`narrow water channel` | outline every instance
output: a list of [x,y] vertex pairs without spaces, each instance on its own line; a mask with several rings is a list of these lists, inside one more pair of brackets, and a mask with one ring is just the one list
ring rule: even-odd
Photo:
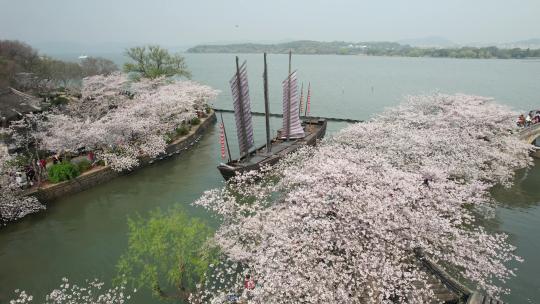
[[[127,218],[138,213],[144,216],[149,211],[159,207],[164,208],[180,202],[188,214],[211,220],[204,211],[189,205],[206,189],[218,186],[222,181],[215,168],[219,155],[216,129],[212,128],[192,150],[121,177],[78,194],[58,200],[49,204],[47,211],[9,226],[0,232],[0,303],[6,303],[15,288],[21,288],[33,293],[39,300],[46,291],[58,286],[62,277],[66,277],[75,282],[87,279],[98,278],[108,283],[115,274],[115,266],[119,257],[127,249]],[[148,303],[148,294],[143,291],[136,294],[135,303]]]
[[[205,219],[210,225],[215,225],[215,221],[204,209],[190,205],[206,190],[222,185],[222,178],[215,166],[221,161],[217,124],[213,126],[193,148],[179,155],[152,165],[75,195],[52,202],[45,212],[31,216],[0,230],[0,303],[4,303],[10,299],[15,289],[20,288],[29,292],[39,299],[43,298],[44,294],[59,285],[62,278],[66,277],[75,282],[82,282],[86,279],[98,278],[108,283],[116,274],[115,266],[120,256],[127,248],[127,217],[139,214],[144,215],[157,208],[165,209],[175,204],[181,204],[189,215]],[[144,303],[155,302],[147,291],[141,289],[134,297],[134,303]],[[328,133],[334,132],[346,125],[340,122],[329,125]],[[224,114],[227,129],[233,128],[233,118],[231,114]],[[262,144],[264,140],[263,129],[259,127],[255,134],[257,141]],[[272,118],[272,126],[277,129],[282,120]],[[263,125],[263,117],[254,117],[254,124]],[[237,149],[234,144],[231,149],[236,156]]]

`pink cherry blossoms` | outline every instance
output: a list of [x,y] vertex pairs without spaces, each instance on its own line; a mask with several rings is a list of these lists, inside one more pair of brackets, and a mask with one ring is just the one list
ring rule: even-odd
[[[129,303],[131,298],[130,292],[126,290],[125,282],[108,290],[104,288],[104,283],[96,279],[90,281],[88,280],[81,286],[69,282],[68,278],[63,278],[60,287],[53,290],[39,303],[50,304],[120,304]],[[15,290],[15,294],[17,298],[10,301],[9,304],[20,304],[33,303],[34,297],[23,290]]]
[[[224,188],[207,191],[196,203],[218,214],[223,221],[215,236],[227,262],[212,272],[200,297],[219,303],[231,293],[242,293],[248,303],[418,303],[437,302],[436,294],[429,288],[427,274],[414,257],[414,249],[421,248],[429,258],[459,278],[475,283],[473,287],[495,296],[509,291],[500,287],[500,283],[516,274],[506,266],[509,261],[520,260],[504,234],[487,232],[478,222],[493,214],[494,203],[487,192],[495,183],[510,185],[516,169],[531,166],[530,147],[513,135],[515,113],[487,98],[475,96],[439,95],[410,97],[402,105],[388,110],[367,122],[350,126],[315,148],[306,148],[286,158],[273,168],[267,168],[261,173],[252,172],[238,178]],[[256,281],[256,288],[249,290],[243,288],[246,273]],[[253,178],[261,178],[260,182],[254,183]]]
[[45,209],[45,206],[38,201],[35,197],[25,196],[20,195],[20,190],[16,184],[14,176],[17,172],[8,163],[13,160],[13,157],[2,153],[0,150],[0,226],[7,224],[7,223],[21,218],[29,214],[37,212]]
[[67,113],[51,113],[46,120],[42,121],[39,138],[43,148],[57,153],[77,151],[80,147],[97,151],[96,155],[117,171],[128,170],[138,165],[140,156],[155,157],[164,151],[170,137],[180,125],[196,117],[196,110],[203,110],[207,103],[216,97],[218,92],[210,87],[190,81],[174,81],[163,77],[154,80],[142,79],[138,82],[130,81],[126,75],[121,73],[114,73],[107,76],[95,76],[84,79],[81,99],[69,103]]

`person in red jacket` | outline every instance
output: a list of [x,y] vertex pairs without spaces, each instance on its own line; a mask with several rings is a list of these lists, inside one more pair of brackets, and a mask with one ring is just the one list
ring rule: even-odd
[[245,289],[250,290],[254,289],[255,287],[255,282],[253,278],[248,274],[245,278],[244,285]]

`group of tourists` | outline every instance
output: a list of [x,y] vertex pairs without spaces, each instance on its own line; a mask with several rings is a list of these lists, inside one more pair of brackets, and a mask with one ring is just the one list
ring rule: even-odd
[[[54,155],[48,158],[42,158],[36,161],[35,165],[29,164],[25,165],[20,171],[13,173],[13,179],[15,183],[18,188],[23,189],[31,187],[47,179],[47,169],[49,165],[54,165],[63,162],[63,157],[60,155]],[[93,159],[93,153],[92,156]]]
[[235,294],[231,294],[227,295],[227,303],[230,304],[242,304],[247,303],[247,300],[251,298],[252,294],[251,294],[253,290],[257,287],[255,279],[250,275],[249,274],[245,276],[244,283],[244,291],[243,289],[242,295]]
[[526,116],[522,114],[518,117],[517,122],[517,126],[520,127],[527,127],[535,124],[540,123],[540,110],[532,110]]
[[37,180],[43,180],[46,176],[47,160],[43,159],[39,159],[34,167],[30,164],[24,165],[22,172],[15,172],[14,180],[18,188],[22,189],[26,188],[31,187],[39,181]]

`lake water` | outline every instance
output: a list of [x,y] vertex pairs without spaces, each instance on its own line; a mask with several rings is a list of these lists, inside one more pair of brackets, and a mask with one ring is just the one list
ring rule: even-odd
[[[108,283],[115,274],[115,265],[119,257],[127,248],[127,217],[148,212],[158,207],[165,208],[177,203],[182,204],[190,215],[213,221],[205,211],[190,205],[204,190],[222,185],[221,177],[215,167],[220,161],[218,129],[214,126],[192,150],[78,194],[53,202],[45,212],[30,217],[0,230],[0,303],[5,303],[13,294],[13,289],[22,288],[41,299],[44,292],[58,286],[63,276],[75,282],[98,277]],[[501,103],[523,111],[540,107],[540,60],[474,60],[345,56],[293,56],[293,67],[299,70],[299,76],[306,86],[309,81],[312,87],[312,114],[320,116],[365,119],[402,100],[405,95],[437,92],[474,94],[494,97]],[[540,283],[537,279],[540,269],[540,168],[537,166],[520,173],[515,186],[508,190],[494,189],[496,199],[502,203],[492,228],[510,234],[510,239],[526,262],[518,265],[517,277],[506,283],[513,293],[503,298],[511,303],[540,303]],[[214,104],[219,108],[232,108],[228,82],[234,70],[234,54],[187,54],[186,59],[195,80],[212,86],[223,91]],[[269,55],[269,67],[271,111],[280,112],[281,82],[285,77],[288,68],[286,55]],[[241,59],[247,59],[253,110],[263,111],[262,86],[262,55],[240,55]],[[229,132],[233,154],[237,154],[232,117],[229,113],[224,118]],[[263,117],[254,117],[256,142],[264,142]],[[144,290],[136,294],[134,304],[155,302]],[[335,132],[346,124],[330,123],[329,133]],[[272,129],[277,130],[280,126],[280,119],[272,119]],[[125,59],[113,54],[108,56],[120,64]],[[77,57],[67,54],[59,57],[67,59]]]

